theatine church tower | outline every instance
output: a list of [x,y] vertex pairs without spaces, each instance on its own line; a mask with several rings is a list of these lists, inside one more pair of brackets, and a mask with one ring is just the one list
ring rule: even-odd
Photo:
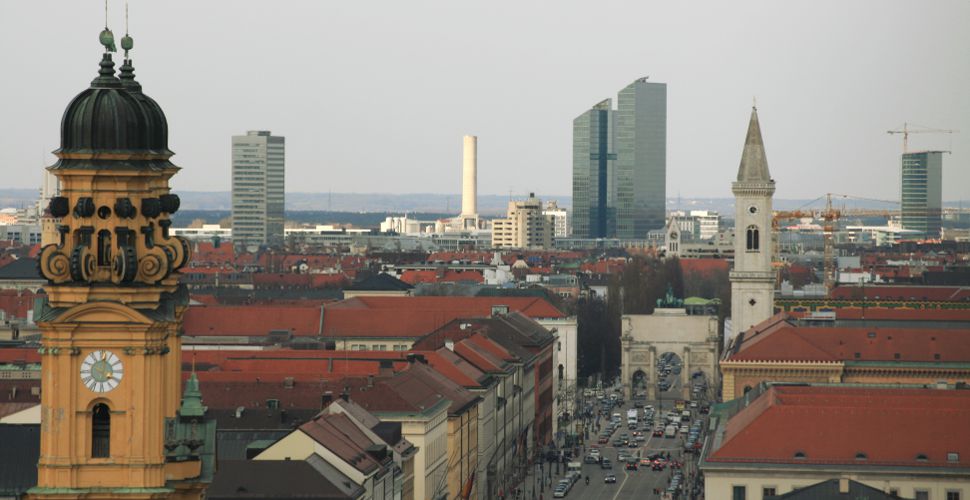
[[113,35],[106,27],[99,37],[105,49],[96,78],[66,107],[61,124],[61,143],[55,164],[47,168],[60,180],[61,196],[51,199],[49,214],[59,221],[39,255],[40,272],[47,281],[45,302],[36,315],[42,334],[42,395],[41,440],[37,486],[29,491],[30,498],[201,498],[213,472],[214,424],[207,418],[193,373],[183,396],[181,385],[181,324],[189,298],[177,272],[190,259],[187,242],[170,234],[170,216],[179,209],[179,198],[170,192],[169,179],[180,169],[170,162],[166,116],[156,102],[143,93],[128,55],[133,41],[127,35],[120,41],[126,57],[116,74]]

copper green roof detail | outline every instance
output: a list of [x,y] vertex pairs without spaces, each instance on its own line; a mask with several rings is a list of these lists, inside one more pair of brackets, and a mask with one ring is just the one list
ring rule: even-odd
[[53,153],[60,159],[51,169],[69,169],[156,170],[177,168],[168,161],[173,154],[167,147],[168,131],[167,120],[160,106],[143,92],[140,84],[136,81],[131,59],[125,59],[120,74],[116,78],[112,54],[105,52],[102,57],[98,74],[89,87],[76,96],[65,109],[61,124],[61,147]]
[[186,383],[179,411],[179,416],[183,418],[190,417],[203,417],[207,409],[202,403],[202,396],[199,387],[198,377],[193,371]]

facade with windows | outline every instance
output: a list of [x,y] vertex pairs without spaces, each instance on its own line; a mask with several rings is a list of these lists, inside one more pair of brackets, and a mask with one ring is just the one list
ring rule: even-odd
[[942,151],[909,152],[902,155],[901,170],[901,217],[902,229],[917,231],[920,237],[936,239],[940,237],[942,214]]
[[232,136],[232,232],[234,243],[238,245],[277,245],[283,242],[284,226],[285,137],[274,136],[268,131],[250,131],[244,136]]
[[666,169],[666,84],[650,82],[641,77],[620,91],[616,110],[612,109],[612,99],[603,100],[575,119],[573,125],[573,235],[577,238],[603,238],[644,239],[649,231],[662,229],[665,223]]
[[492,248],[500,248],[545,249],[551,249],[553,244],[554,218],[550,215],[545,215],[541,201],[535,197],[534,193],[530,193],[529,199],[522,201],[515,201],[509,202],[507,217],[503,219],[495,219],[492,223]]

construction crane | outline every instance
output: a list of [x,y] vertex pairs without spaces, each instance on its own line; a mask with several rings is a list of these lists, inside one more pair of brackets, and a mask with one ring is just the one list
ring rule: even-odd
[[904,154],[908,152],[908,138],[909,134],[934,133],[942,133],[951,134],[959,132],[958,130],[942,129],[931,128],[913,124],[912,125],[920,128],[916,130],[913,130],[909,128],[911,124],[905,123],[901,129],[887,131],[888,134],[903,134],[903,152]]
[[[839,198],[846,199],[850,198],[867,201],[894,204],[898,205],[899,201],[873,199],[834,193],[828,193],[802,206],[807,206],[824,198],[826,202],[824,210],[805,210],[801,208],[790,211],[773,211],[772,225],[775,232],[779,231],[779,222],[783,220],[807,218],[821,219],[824,246],[823,255],[823,278],[825,287],[830,290],[835,286],[836,276],[836,267],[834,251],[834,234],[838,221],[845,216],[891,216],[893,212],[888,210],[848,209],[839,209],[834,207],[832,203],[833,196]],[[776,254],[773,260],[778,263],[780,257]],[[778,245],[775,245],[775,252],[778,253]]]

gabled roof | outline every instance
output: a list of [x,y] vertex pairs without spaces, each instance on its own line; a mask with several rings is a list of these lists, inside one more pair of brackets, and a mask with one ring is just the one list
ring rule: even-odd
[[814,464],[836,466],[925,467],[970,468],[970,402],[970,391],[956,390],[791,386],[777,385],[771,387],[726,423],[720,445],[709,453],[706,461],[712,463]]
[[533,349],[538,350],[554,341],[554,337],[550,332],[534,321],[518,313],[511,313],[482,318],[460,318],[418,340],[413,349],[438,349],[445,346],[446,341],[456,342],[467,339],[481,346],[498,358],[510,362],[530,363],[537,357]]
[[0,280],[32,280],[43,281],[44,279],[39,273],[37,260],[32,258],[19,258],[0,268]]
[[375,457],[367,451],[375,445],[386,445],[386,443],[372,441],[347,415],[340,413],[322,413],[313,419],[300,426],[300,430],[319,444],[333,453],[349,465],[353,467],[366,476],[387,465],[392,459],[389,455],[382,458]]
[[859,499],[872,500],[901,500],[899,496],[889,494],[878,489],[847,478],[848,486],[846,493],[840,493],[840,479],[829,479],[829,480],[803,487],[781,495],[765,497],[766,500],[836,500],[840,499],[851,500]]
[[371,275],[348,286],[344,289],[355,291],[406,291],[414,288],[412,285],[398,279],[386,273],[378,273],[380,274]]
[[730,361],[838,361],[851,362],[862,361],[895,362],[970,363],[970,343],[966,329],[954,329],[855,327],[803,326],[794,325],[787,317],[777,315],[741,334],[734,342],[732,351],[726,359]]
[[267,460],[246,460],[244,461],[220,461],[218,470],[212,483],[206,490],[206,498],[215,500],[230,499],[266,499],[339,500],[359,498],[366,492],[357,485],[349,495],[331,482],[308,461],[296,460],[271,461]]

